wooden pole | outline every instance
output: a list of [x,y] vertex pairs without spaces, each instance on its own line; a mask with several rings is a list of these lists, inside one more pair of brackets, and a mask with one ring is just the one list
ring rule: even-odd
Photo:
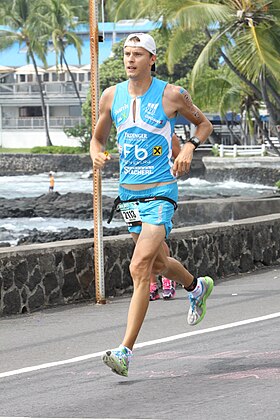
[[[95,277],[96,303],[105,304],[106,302],[105,294],[104,271],[103,240],[102,208],[102,199],[101,170],[93,169],[93,200],[94,222],[94,255]],[[94,131],[98,116],[99,89],[98,58],[98,0],[89,0],[89,14],[90,36],[91,77],[91,101],[92,123],[92,134]]]

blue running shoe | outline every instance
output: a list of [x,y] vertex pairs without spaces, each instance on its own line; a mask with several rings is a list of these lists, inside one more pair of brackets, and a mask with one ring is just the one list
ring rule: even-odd
[[204,318],[206,311],[206,300],[210,295],[212,291],[214,286],[214,280],[210,277],[206,276],[198,278],[198,282],[200,282],[201,288],[201,292],[199,296],[194,297],[192,293],[193,292],[189,292],[190,308],[188,313],[187,320],[188,324],[192,326],[197,325]]
[[107,350],[103,356],[102,357],[103,362],[115,373],[119,375],[127,377],[128,375],[128,369],[130,361],[132,357],[132,352],[126,347],[121,345],[119,348],[112,350]]

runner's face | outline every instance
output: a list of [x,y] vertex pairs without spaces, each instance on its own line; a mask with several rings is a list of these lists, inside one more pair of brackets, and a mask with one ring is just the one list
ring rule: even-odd
[[126,73],[129,78],[134,79],[141,77],[144,73],[149,73],[150,75],[151,67],[155,60],[155,56],[151,56],[151,55],[148,51],[141,47],[126,47],[124,51],[124,64]]

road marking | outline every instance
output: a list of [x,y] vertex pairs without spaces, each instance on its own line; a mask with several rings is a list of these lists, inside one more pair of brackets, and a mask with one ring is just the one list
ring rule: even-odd
[[[27,417],[0,417],[0,419],[7,420],[26,420],[30,419],[34,420],[38,419],[39,420],[85,420],[85,418],[45,418],[39,417],[41,418]],[[93,419],[86,418],[86,420],[123,420],[119,418],[112,419],[114,418],[97,418]],[[130,420],[149,420],[149,419],[127,419]],[[151,418],[150,420],[153,420]]]
[[[268,320],[280,317],[280,312],[277,312],[263,316],[245,320],[208,328],[180,334],[163,338],[157,339],[136,344],[133,348],[141,348],[150,346],[158,344],[170,342],[185,338],[208,333],[229,329],[249,324]],[[0,378],[3,378],[22,374],[40,370],[54,367],[69,364],[81,362],[85,360],[96,358],[101,356],[105,352],[103,351],[76,357],[69,359],[41,364],[42,365],[31,366],[6,372],[0,373]]]

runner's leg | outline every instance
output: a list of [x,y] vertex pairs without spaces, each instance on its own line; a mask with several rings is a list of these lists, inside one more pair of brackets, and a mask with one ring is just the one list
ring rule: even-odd
[[165,237],[165,229],[164,225],[159,225],[159,226],[143,223],[141,232],[139,236],[133,233],[132,236],[136,244],[130,266],[130,270],[134,285],[134,289],[130,304],[128,315],[126,333],[122,344],[130,349],[132,349],[144,320],[149,303],[149,286],[152,267],[158,251],[161,247]]
[[155,274],[161,274],[181,284],[186,287],[187,287],[193,282],[194,276],[186,270],[186,269],[180,262],[175,259],[171,257],[166,257],[166,251],[162,245],[156,257],[151,271]]

